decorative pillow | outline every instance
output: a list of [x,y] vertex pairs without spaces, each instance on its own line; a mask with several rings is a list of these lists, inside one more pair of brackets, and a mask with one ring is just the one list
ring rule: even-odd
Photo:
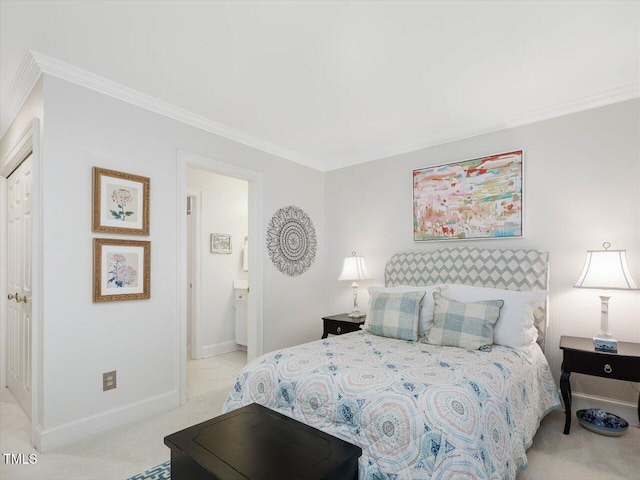
[[505,303],[501,300],[492,300],[469,303],[460,302],[443,296],[438,293],[434,293],[435,306],[434,311],[434,324],[427,337],[427,343],[431,344],[452,346],[476,350],[487,345],[493,344],[494,326],[500,314],[500,309]]
[[443,295],[456,300],[466,302],[473,302],[500,298],[505,302],[500,312],[500,316],[494,328],[494,343],[526,351],[531,344],[537,340],[538,332],[534,325],[534,317],[533,313],[536,308],[544,306],[548,294],[547,290],[527,291],[517,291],[456,284],[446,284],[442,290]]
[[396,293],[373,292],[371,300],[371,308],[367,318],[368,323],[365,327],[365,329],[376,335],[399,339],[416,341],[418,338],[418,324],[421,302],[425,295],[425,291],[412,291],[414,292]]
[[[418,327],[418,338],[426,335],[433,324],[433,310],[434,308],[433,293],[438,292],[439,294],[443,285],[427,286],[402,286],[387,287],[377,286],[370,286],[368,289],[369,294],[371,295],[375,292],[392,293],[402,293],[416,291],[421,291],[425,292],[420,312]],[[364,329],[366,329],[369,319],[367,318]],[[370,295],[370,300],[369,304],[371,304],[371,297]]]

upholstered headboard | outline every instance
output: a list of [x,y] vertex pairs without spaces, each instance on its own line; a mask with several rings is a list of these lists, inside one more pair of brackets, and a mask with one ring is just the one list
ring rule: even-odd
[[[446,283],[471,285],[520,291],[548,289],[548,253],[535,250],[505,250],[466,248],[449,248],[428,252],[411,252],[395,254],[388,261],[385,268],[385,286],[408,285],[430,285]],[[547,304],[534,312],[534,322],[539,334],[538,343],[544,349],[547,320]]]

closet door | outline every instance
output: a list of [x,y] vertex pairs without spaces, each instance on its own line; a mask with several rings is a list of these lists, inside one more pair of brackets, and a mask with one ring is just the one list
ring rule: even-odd
[[31,276],[32,214],[32,192],[33,164],[31,155],[7,178],[7,294],[8,298],[6,315],[7,321],[6,351],[7,355],[7,386],[27,415],[31,418],[31,384],[32,280]]

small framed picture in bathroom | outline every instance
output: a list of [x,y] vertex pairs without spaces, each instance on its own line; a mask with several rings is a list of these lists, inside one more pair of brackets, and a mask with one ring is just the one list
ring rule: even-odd
[[213,233],[211,236],[211,253],[228,254],[232,254],[231,239],[231,235],[226,234],[222,234]]

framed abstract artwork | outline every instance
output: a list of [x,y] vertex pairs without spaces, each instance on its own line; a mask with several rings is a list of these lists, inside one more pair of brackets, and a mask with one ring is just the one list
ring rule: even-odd
[[231,235],[225,234],[220,234],[214,233],[211,234],[210,243],[211,253],[232,254]]
[[151,242],[146,241],[94,238],[93,265],[93,302],[101,302],[144,299],[150,298],[150,268]]
[[149,212],[150,182],[149,178],[101,168],[93,167],[93,203],[92,228],[93,232],[145,235],[149,235]]
[[480,239],[523,237],[523,151],[519,150],[474,159],[422,168],[413,171],[413,241]]

